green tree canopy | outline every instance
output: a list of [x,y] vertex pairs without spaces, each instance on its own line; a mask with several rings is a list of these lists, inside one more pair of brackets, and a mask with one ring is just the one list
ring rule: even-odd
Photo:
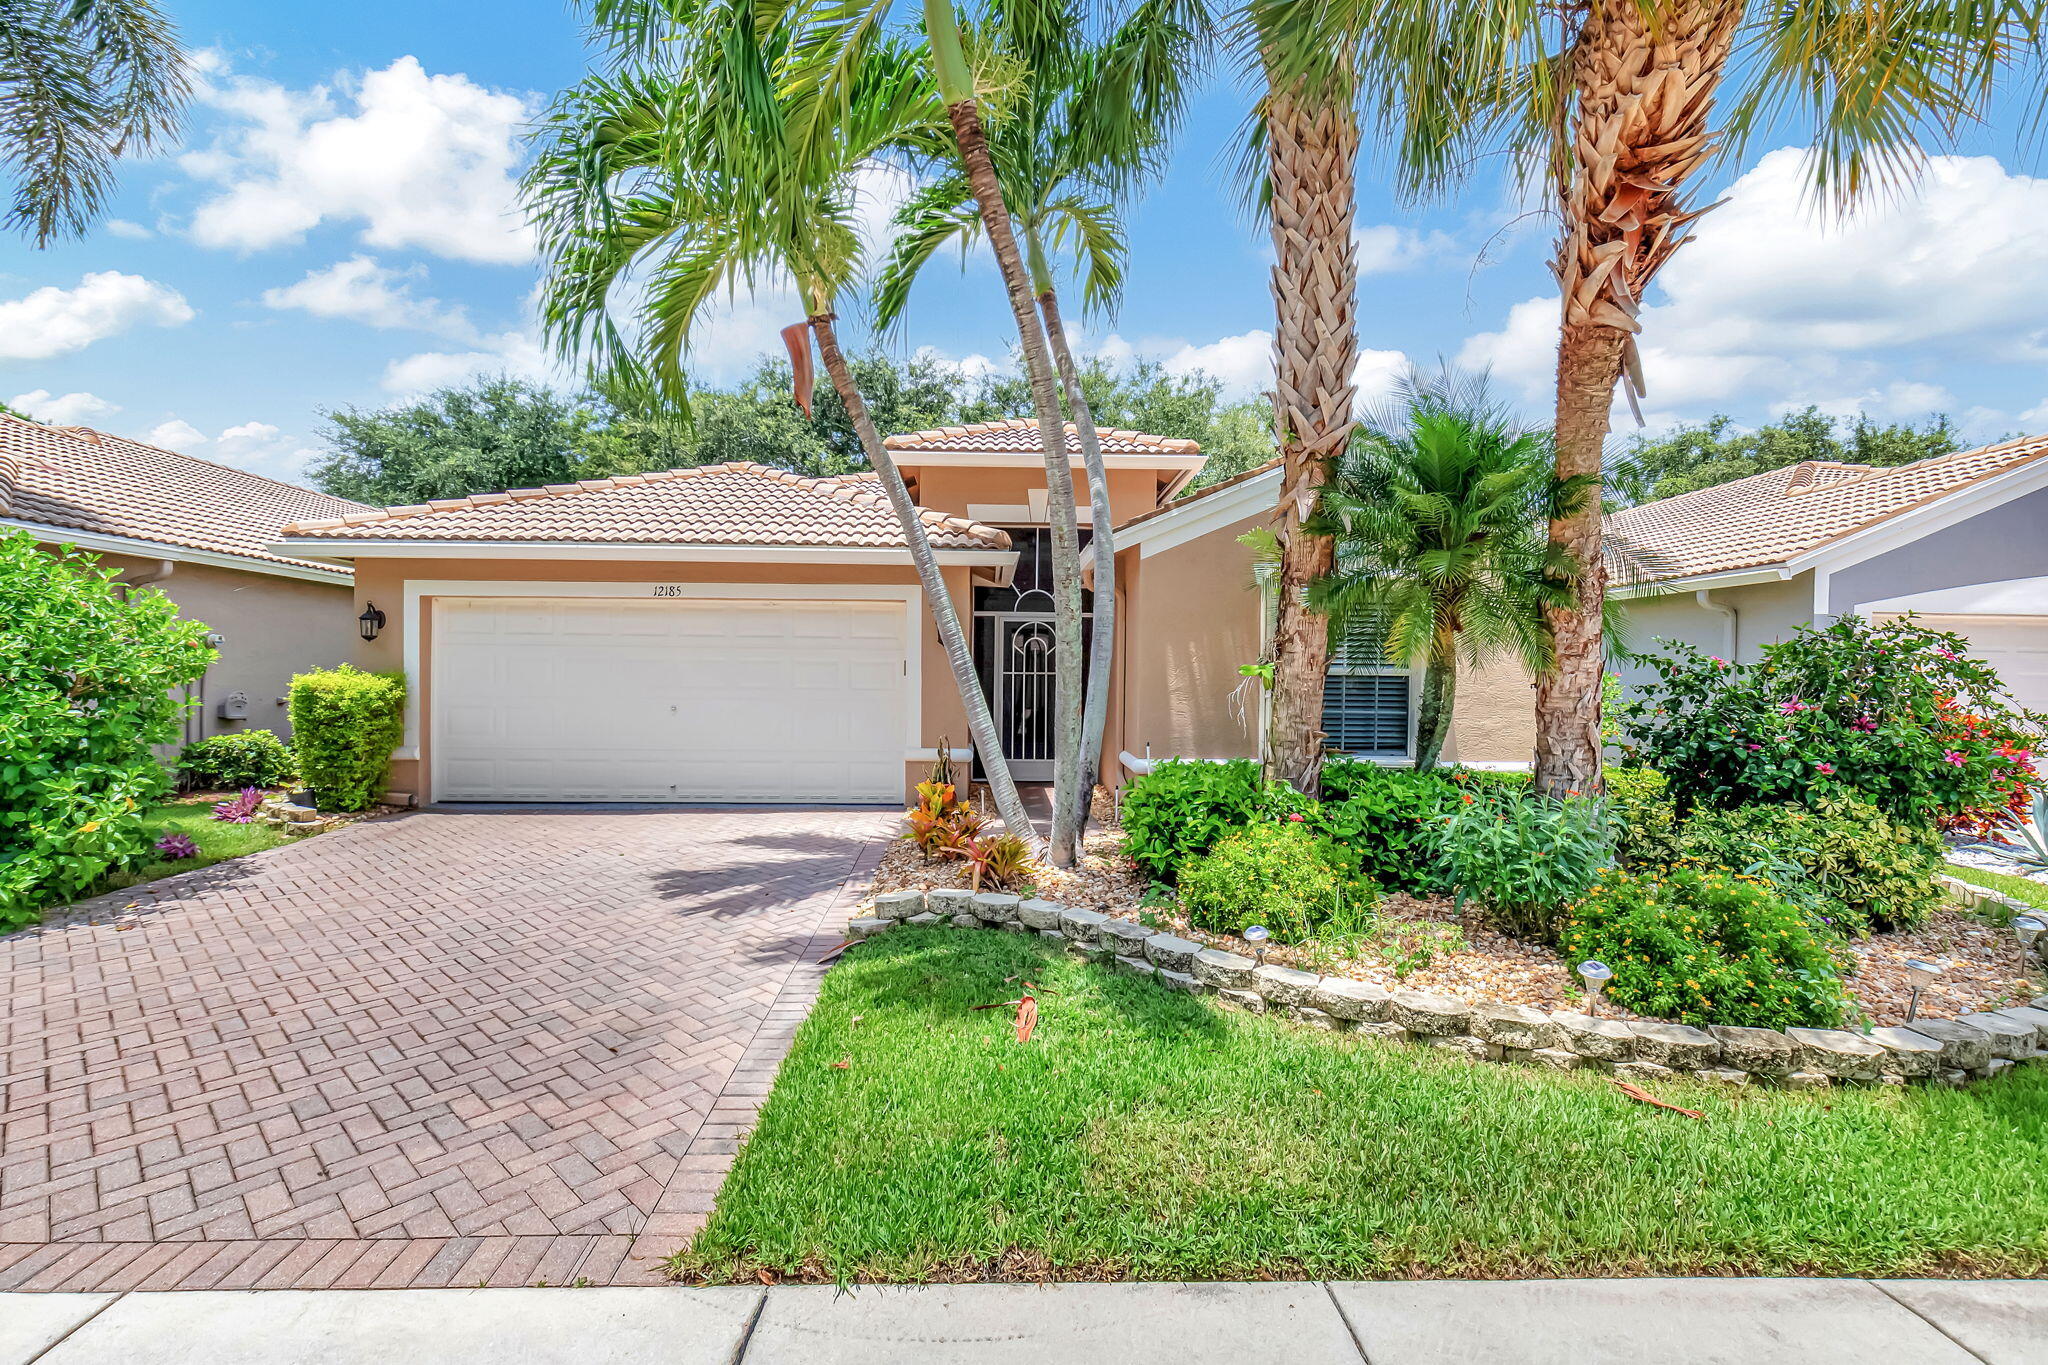
[[1964,447],[1955,427],[1946,415],[1937,415],[1920,424],[1901,423],[1882,426],[1863,414],[1840,422],[1811,406],[1753,430],[1733,430],[1733,418],[1721,414],[1657,437],[1637,437],[1607,473],[1610,511],[1677,495],[1808,460],[1824,460],[1889,467],[1950,453]]

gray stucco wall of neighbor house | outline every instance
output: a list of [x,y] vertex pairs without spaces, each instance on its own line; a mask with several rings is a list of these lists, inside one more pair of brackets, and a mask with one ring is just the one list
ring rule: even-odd
[[[319,667],[333,667],[351,658],[358,640],[352,587],[180,562],[169,577],[151,584],[177,604],[181,617],[202,621],[225,638],[217,660],[204,679],[205,705],[186,721],[189,739],[265,728],[287,739],[291,731],[284,699],[293,674]],[[160,562],[110,554],[101,556],[102,566],[120,569],[125,581],[147,576]],[[247,697],[247,719],[223,721],[216,712],[220,702],[236,691]]]
[[[1639,653],[1659,653],[1657,641],[1675,641],[1693,645],[1707,653],[1744,661],[1755,660],[1762,645],[1782,639],[1812,620],[1813,575],[1809,572],[1781,581],[1714,589],[1709,595],[1715,604],[1735,609],[1735,646],[1731,657],[1728,645],[1730,627],[1726,617],[1701,605],[1692,590],[1656,597],[1633,599],[1626,603],[1626,635],[1628,646]],[[1655,674],[1647,665],[1626,663],[1616,670],[1625,685],[1633,686]]]
[[1828,612],[1838,616],[1855,611],[1860,605],[1911,593],[2048,575],[2048,488],[2016,498],[1963,521],[1834,573],[1827,586]]

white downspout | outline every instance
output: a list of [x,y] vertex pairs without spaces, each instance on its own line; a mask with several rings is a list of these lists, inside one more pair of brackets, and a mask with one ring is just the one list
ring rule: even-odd
[[1712,599],[1711,589],[1696,590],[1695,597],[1700,606],[1723,617],[1725,624],[1724,657],[1731,663],[1737,662],[1738,638],[1738,611],[1732,606]]

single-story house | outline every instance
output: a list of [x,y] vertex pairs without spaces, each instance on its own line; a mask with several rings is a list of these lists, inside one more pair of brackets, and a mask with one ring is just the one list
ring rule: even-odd
[[185,740],[257,728],[289,735],[285,696],[292,674],[348,660],[357,631],[348,566],[281,554],[270,547],[278,527],[294,520],[332,517],[368,511],[361,504],[88,429],[50,427],[0,414],[0,528],[27,532],[48,548],[68,545],[94,553],[130,587],[153,586],[176,603],[182,616],[207,623],[220,658],[192,689]]
[[[388,623],[355,653],[360,666],[403,670],[411,681],[406,737],[394,760],[393,788],[436,801],[899,801],[943,744],[966,745],[965,716],[894,517],[871,474],[815,479],[752,464],[724,464],[299,520],[271,543],[275,554],[354,567],[357,612],[377,609]],[[1195,443],[1117,430],[1102,434],[1119,545],[1119,646],[1107,751],[1141,767],[1149,756],[1223,757],[1257,750],[1259,700],[1237,673],[1261,654],[1263,610],[1240,533],[1271,518],[1277,474],[1267,469],[1176,499],[1204,463]],[[921,508],[1019,779],[1049,779],[1052,672],[1045,476],[1036,423],[1014,420],[892,436],[887,442]],[[1508,670],[1461,693],[1452,753],[1464,759],[1526,760],[1531,741],[1527,679]],[[1332,681],[1338,731],[1390,756],[1408,747],[1410,674],[1361,666]]]
[[[1799,625],[1825,625],[1851,613],[1877,619],[1913,612],[1926,624],[1967,637],[1975,654],[1993,665],[2021,705],[2048,713],[2048,438],[2036,436],[1890,468],[1812,460],[1619,512],[1606,519],[1612,566],[1610,592],[1626,597],[1633,647],[1643,649],[1656,639],[1680,640],[1730,660],[1753,661],[1762,645],[1788,637]],[[1639,682],[1649,670],[1632,664],[1621,671],[1625,682]]]

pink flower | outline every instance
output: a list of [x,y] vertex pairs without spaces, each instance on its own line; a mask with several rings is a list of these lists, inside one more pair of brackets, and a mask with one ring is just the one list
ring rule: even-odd
[[1747,749],[1752,752],[1756,752],[1761,750],[1762,746],[1756,743],[1751,743],[1746,745]]
[[1288,819],[1292,822],[1302,822],[1304,818],[1300,813],[1289,814]]
[[1827,762],[1823,762],[1818,765],[1817,771],[1824,775],[1833,775],[1836,771],[1835,766]]
[[1812,709],[1810,706],[1795,698],[1779,704],[1778,708],[1782,714],[1791,715]]
[[1954,766],[1965,766],[1967,760],[1965,755],[1957,751],[1950,750],[1943,753],[1943,761]]
[[1878,727],[1876,722],[1867,715],[1859,715],[1851,724],[1851,728],[1866,732],[1875,732]]
[[1955,660],[1961,657],[1958,653],[1944,646],[1936,646],[1932,652],[1939,657],[1949,660]]

